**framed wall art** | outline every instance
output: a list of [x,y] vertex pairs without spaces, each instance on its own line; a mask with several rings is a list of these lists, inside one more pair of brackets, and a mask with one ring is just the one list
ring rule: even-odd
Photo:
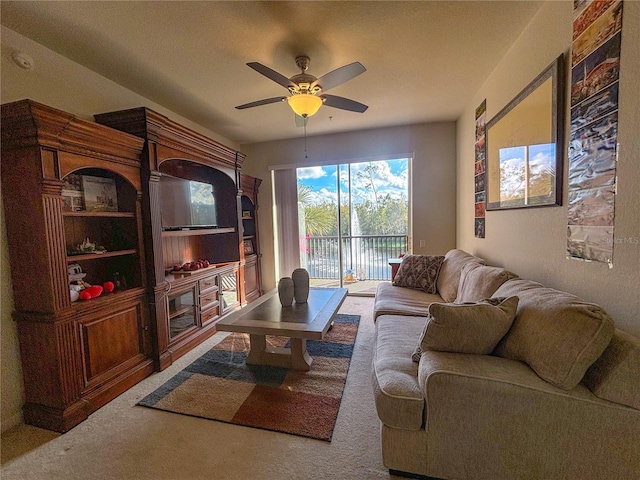
[[493,210],[562,205],[562,196],[564,105],[564,55],[561,55],[550,65],[517,96],[493,118],[486,124],[486,175],[485,179],[486,199],[486,210]]

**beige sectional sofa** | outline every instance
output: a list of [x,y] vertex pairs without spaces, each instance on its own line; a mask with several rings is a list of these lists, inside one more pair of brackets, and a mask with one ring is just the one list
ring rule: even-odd
[[[616,329],[605,310],[567,293],[544,287],[499,268],[486,266],[483,260],[459,250],[452,250],[446,255],[437,279],[437,292],[432,294],[383,282],[377,289],[374,311],[376,334],[373,367],[373,385],[377,412],[380,420],[383,462],[394,473],[402,472],[446,479],[581,479],[640,479],[640,340]],[[518,306],[512,325],[490,355],[428,350],[417,353],[418,362],[411,359],[425,329],[431,303],[470,302],[489,297],[509,297],[518,295]],[[457,330],[451,335],[465,335]]]

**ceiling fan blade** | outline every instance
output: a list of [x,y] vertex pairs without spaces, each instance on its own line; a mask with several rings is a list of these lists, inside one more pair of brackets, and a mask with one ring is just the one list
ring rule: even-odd
[[326,91],[354,78],[367,70],[360,62],[355,62],[336,69],[320,77],[311,85],[310,89],[317,85],[321,86],[323,91]]
[[345,110],[361,113],[364,113],[368,108],[368,106],[358,102],[343,97],[332,95],[320,95],[324,100],[324,105]]
[[286,96],[282,96],[280,97],[276,97],[260,100],[241,105],[234,107],[237,109],[243,109],[250,108],[263,105],[284,101],[288,98]]
[[254,70],[286,88],[297,87],[290,79],[270,68],[257,62],[251,62],[246,64]]

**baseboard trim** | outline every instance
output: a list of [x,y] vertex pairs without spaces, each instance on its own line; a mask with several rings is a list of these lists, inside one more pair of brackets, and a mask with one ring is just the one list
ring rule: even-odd
[[19,411],[5,419],[2,419],[1,424],[1,433],[5,433],[7,431],[24,423],[22,411]]
[[405,478],[423,480],[442,480],[440,479],[435,477],[431,477],[413,473],[407,472],[391,469],[388,470],[391,475],[398,476]]

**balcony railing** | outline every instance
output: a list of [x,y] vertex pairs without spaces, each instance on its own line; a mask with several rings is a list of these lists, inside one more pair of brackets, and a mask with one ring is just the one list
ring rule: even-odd
[[391,280],[391,271],[388,261],[407,251],[407,235],[358,235],[358,236],[342,236],[342,266],[339,260],[339,238],[335,236],[306,236],[303,254],[303,259],[306,255],[306,267],[312,279],[333,279],[344,278],[351,274],[358,280]]

